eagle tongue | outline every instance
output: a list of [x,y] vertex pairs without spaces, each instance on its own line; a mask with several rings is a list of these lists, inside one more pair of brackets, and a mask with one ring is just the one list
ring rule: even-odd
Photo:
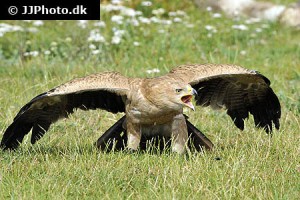
[[186,106],[192,109],[194,112],[195,110],[195,108],[191,101],[189,101],[184,104],[188,105]]

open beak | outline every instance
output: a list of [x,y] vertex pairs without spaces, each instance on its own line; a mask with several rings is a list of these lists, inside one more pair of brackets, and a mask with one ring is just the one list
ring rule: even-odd
[[188,107],[194,111],[195,111],[195,108],[193,104],[192,103],[192,99],[194,95],[197,95],[197,91],[193,88],[190,88],[188,91],[187,95],[182,96],[181,101]]

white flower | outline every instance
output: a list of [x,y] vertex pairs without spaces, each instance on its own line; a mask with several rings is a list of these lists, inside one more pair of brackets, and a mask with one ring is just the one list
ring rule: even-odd
[[234,29],[241,30],[248,30],[248,27],[246,25],[242,24],[238,25],[232,25],[233,30]]
[[41,26],[45,23],[44,22],[40,20],[37,20],[33,22],[33,25],[36,26]]
[[93,25],[96,27],[105,27],[106,25],[104,21],[97,21],[99,22],[95,22]]
[[160,19],[154,16],[150,18],[151,21],[155,23],[160,23],[162,21]]
[[215,27],[210,25],[206,25],[205,28],[206,30],[210,31],[216,29]]
[[155,73],[159,73],[161,71],[159,69],[156,68],[152,69],[146,70],[146,73],[151,74]]
[[119,36],[114,35],[112,38],[112,39],[111,43],[114,44],[119,44],[121,41],[121,37]]
[[171,25],[172,23],[172,21],[170,20],[161,20],[161,24],[167,25]]
[[137,19],[133,18],[129,19],[126,20],[126,21],[134,26],[139,26],[139,21]]
[[240,52],[241,55],[246,55],[248,53],[244,50],[243,50],[241,51]]
[[133,44],[135,46],[140,46],[140,43],[136,41],[134,41]]
[[64,40],[67,42],[71,42],[72,40],[72,38],[68,37]]
[[122,24],[123,22],[124,17],[120,15],[114,15],[111,17],[111,21],[117,23],[118,24]]
[[261,28],[257,28],[254,30],[258,33],[262,32],[262,29]]
[[152,14],[155,15],[161,15],[165,13],[165,10],[162,8],[158,8],[160,9],[152,10]]
[[173,21],[179,23],[177,22],[182,22],[182,19],[178,17],[175,17],[173,20]]
[[81,28],[83,29],[87,27],[88,23],[88,21],[86,20],[78,20],[78,21],[77,25]]
[[24,30],[21,26],[13,25],[2,23],[0,23],[0,37],[2,37],[5,33],[10,32],[22,31]]
[[88,41],[101,42],[105,42],[105,38],[100,34],[98,30],[92,30],[91,29],[90,34],[88,38]]
[[123,7],[125,8],[121,10],[121,14],[126,15],[124,16],[134,17],[141,14],[139,13],[141,12],[138,12],[131,8],[127,8]]
[[89,47],[89,49],[93,49],[92,50],[96,49],[96,46],[94,44],[90,44]]
[[212,7],[209,6],[205,9],[209,12],[211,12],[212,11]]
[[120,37],[125,34],[125,30],[121,30],[116,28],[113,28],[112,31],[113,31],[115,36],[120,36]]
[[39,52],[37,51],[33,51],[29,52],[25,52],[23,55],[26,57],[27,56],[31,56],[35,57],[39,55]]
[[137,18],[139,19],[141,23],[148,24],[152,23],[151,22],[149,18],[141,17]]
[[262,20],[259,18],[252,18],[248,19],[244,22],[247,24],[252,24],[260,22]]
[[49,55],[51,52],[49,50],[45,50],[44,53],[45,55]]
[[173,17],[177,16],[177,12],[174,12],[172,11],[167,14],[171,17]]
[[122,2],[122,0],[111,0],[111,3],[114,4],[121,4]]
[[158,33],[165,33],[165,30],[164,29],[160,29],[159,28]]
[[141,4],[142,6],[146,6],[147,7],[152,5],[152,2],[150,1],[145,1],[141,2]]
[[92,50],[92,54],[94,54],[95,55],[100,53],[100,50],[98,49],[94,50]]
[[214,18],[221,18],[223,16],[219,13],[215,13],[211,16]]
[[29,27],[29,28],[25,30],[28,32],[34,33],[38,32],[38,29],[35,27]]
[[104,5],[105,4],[102,5],[101,3],[100,9],[101,9],[107,12],[115,11],[119,11],[123,9],[124,7],[125,6],[118,5],[114,5],[110,4]]

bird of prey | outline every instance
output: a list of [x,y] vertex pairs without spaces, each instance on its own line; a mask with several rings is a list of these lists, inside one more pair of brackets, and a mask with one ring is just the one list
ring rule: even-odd
[[160,136],[171,139],[171,150],[180,154],[186,152],[189,135],[205,143],[211,141],[203,139],[201,134],[187,119],[182,112],[184,107],[195,110],[192,100],[194,95],[197,106],[209,106],[214,109],[225,109],[237,127],[242,130],[244,129],[244,120],[249,117],[249,113],[253,115],[256,126],[263,128],[267,133],[272,132],[273,124],[278,130],[281,111],[279,100],[271,88],[269,80],[258,72],[234,65],[220,64],[196,64],[194,65],[182,65],[175,68],[163,76],[152,78],[128,78],[116,72],[105,72],[91,75],[81,78],[77,78],[39,95],[34,98],[21,109],[14,119],[13,123],[6,129],[0,145],[2,149],[14,149],[18,147],[27,133],[32,129],[31,142],[33,144],[42,137],[49,128],[51,124],[61,118],[66,118],[77,109],[87,110],[92,109],[100,109],[115,113],[122,112],[126,115],[98,140],[98,145],[101,144],[101,140],[109,138],[121,138],[115,135],[126,129],[126,149],[135,151],[139,148],[143,136],[150,137]]

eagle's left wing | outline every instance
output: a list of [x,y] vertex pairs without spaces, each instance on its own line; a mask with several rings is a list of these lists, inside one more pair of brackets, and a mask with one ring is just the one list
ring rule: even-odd
[[210,106],[215,109],[223,108],[227,109],[227,113],[232,119],[237,127],[243,130],[244,128],[244,120],[249,117],[249,112],[254,116],[255,124],[256,126],[264,128],[266,132],[271,132],[273,123],[278,130],[280,125],[279,121],[281,114],[281,109],[279,101],[277,97],[270,86],[270,82],[266,77],[255,71],[246,69],[235,65],[226,65],[204,64],[202,65],[184,65],[173,69],[167,76],[182,80],[183,81],[190,84],[198,93],[196,100],[197,105],[206,106]]

